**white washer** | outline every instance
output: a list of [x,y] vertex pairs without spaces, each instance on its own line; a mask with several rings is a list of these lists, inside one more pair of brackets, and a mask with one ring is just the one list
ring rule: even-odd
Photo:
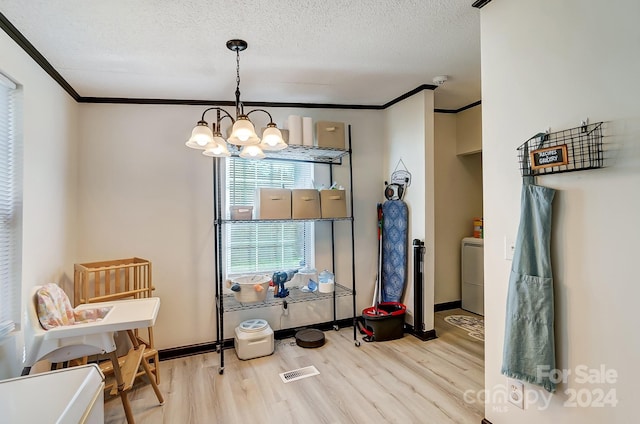
[[461,256],[461,280],[462,302],[462,309],[484,316],[484,275],[483,248],[484,240],[480,238],[467,237],[462,239]]

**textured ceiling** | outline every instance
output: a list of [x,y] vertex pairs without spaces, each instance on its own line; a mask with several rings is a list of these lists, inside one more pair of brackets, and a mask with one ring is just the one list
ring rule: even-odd
[[256,0],[234,1],[208,0],[0,0],[0,11],[35,47],[81,96],[192,100],[234,100],[236,55],[225,47],[227,39],[240,38],[248,42],[249,48],[240,55],[242,101],[381,105],[423,84],[431,84],[436,75],[449,75],[449,81],[436,89],[436,108],[456,109],[480,100],[480,61],[479,10],[471,7],[472,0]]

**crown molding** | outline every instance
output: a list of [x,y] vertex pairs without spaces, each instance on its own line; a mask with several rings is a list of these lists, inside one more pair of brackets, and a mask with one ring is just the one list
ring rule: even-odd
[[[374,110],[383,110],[423,90],[435,90],[436,85],[423,84],[408,92],[401,95],[382,105],[339,104],[327,103],[309,103],[287,102],[259,102],[243,101],[244,106],[261,107],[305,108],[347,109]],[[124,104],[150,104],[173,105],[206,105],[229,106],[235,106],[235,102],[230,101],[166,99],[130,98],[92,97],[80,97],[76,100],[80,103],[101,103]]]
[[492,1],[490,0],[476,0],[472,5],[472,7],[480,9]]
[[[200,100],[178,99],[161,99],[139,98],[90,97],[80,97],[77,102],[82,103],[123,104],[140,104],[173,105],[222,106],[235,106],[235,102],[223,100]],[[261,107],[303,108],[314,108],[376,110],[382,109],[382,106],[374,105],[342,104],[316,103],[273,102],[265,102],[243,101],[243,106]]]
[[0,27],[46,72],[73,98],[78,102],[81,97],[73,88],[57,71],[47,60],[20,32],[1,12],[0,15]]
[[468,105],[462,107],[458,109],[434,109],[435,114],[436,113],[442,113],[455,114],[461,112],[479,105],[481,105],[481,100],[472,103]]
[[380,109],[385,109],[405,99],[414,95],[421,91],[426,90],[434,90],[438,87],[436,85],[424,84],[410,91],[405,93],[386,103],[380,106]]
[[[98,97],[83,97],[75,90],[47,60],[1,12],[0,14],[0,27],[48,74],[78,103],[121,104],[183,105],[202,105],[235,106],[235,102],[227,101],[165,99]],[[368,110],[383,110],[395,104],[424,90],[435,90],[438,86],[429,84],[423,84],[381,105],[339,104],[325,103],[264,102],[243,102],[244,105],[253,107],[312,108],[335,109]],[[456,113],[480,103],[478,102],[453,111],[438,109],[433,111],[443,113]]]

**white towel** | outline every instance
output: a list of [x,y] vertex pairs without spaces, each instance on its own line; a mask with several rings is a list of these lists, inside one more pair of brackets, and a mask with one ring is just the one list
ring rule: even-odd
[[300,145],[302,144],[302,117],[295,115],[290,115],[288,118],[289,140],[289,144]]
[[313,146],[313,126],[311,117],[302,117],[302,135],[303,145],[308,146]]

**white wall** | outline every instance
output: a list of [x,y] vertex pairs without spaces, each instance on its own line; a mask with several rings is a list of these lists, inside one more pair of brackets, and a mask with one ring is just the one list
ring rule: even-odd
[[[425,241],[424,270],[424,318],[425,330],[433,330],[434,278],[434,248],[435,244],[434,225],[434,174],[433,159],[434,145],[433,90],[424,90],[384,110],[386,143],[385,150],[384,180],[389,181],[392,173],[401,158],[411,175],[411,185],[407,188],[404,199],[408,206],[409,216],[407,283],[403,302],[407,305],[409,322],[413,323],[413,258],[412,239],[419,239]],[[378,188],[380,202],[384,201],[384,186]]]
[[[439,304],[461,300],[460,252],[462,238],[473,236],[473,217],[482,217],[482,158],[480,153],[457,156],[459,137],[459,118],[465,111],[457,114],[435,113],[435,147],[434,151],[435,185],[435,259],[434,294],[435,304]],[[478,124],[477,131],[466,131],[481,144],[480,126]],[[480,109],[479,105],[468,110]]]
[[[212,160],[183,145],[205,108],[200,106],[117,105],[84,104],[81,108],[79,163],[78,226],[78,254],[74,261],[79,262],[140,256],[152,261],[154,286],[162,304],[154,333],[157,347],[161,349],[213,341],[215,337],[212,188]],[[382,181],[382,128],[380,111],[330,110],[315,109],[299,110],[269,109],[280,126],[290,114],[310,116],[316,120],[341,121],[352,125],[354,173],[354,201],[358,302],[357,313],[370,304],[375,273],[376,231],[375,205]],[[350,275],[351,259],[350,228],[344,223],[337,223],[337,276]],[[348,180],[347,166],[335,171],[334,178],[342,182]],[[234,315],[227,314],[225,328],[233,328]],[[304,304],[298,316],[312,314]],[[321,265],[325,263],[326,255],[319,251]],[[244,315],[240,314],[234,320],[240,322]],[[271,325],[277,329],[279,325],[270,319]],[[227,330],[225,337],[233,337]]]
[[[25,306],[32,286],[58,281],[66,290],[72,287],[72,274],[69,270],[75,251],[75,218],[77,126],[78,104],[20,48],[4,32],[0,32],[0,70],[22,86],[23,129],[22,134],[23,146],[23,235],[22,258],[22,302]],[[0,347],[0,378],[18,375],[22,365],[22,334],[18,332]]]
[[[640,58],[638,54],[640,3],[634,0],[595,2],[541,0],[537,2],[517,1],[494,1],[483,8],[481,14],[482,63],[485,250],[485,308],[486,314],[485,387],[491,393],[507,380],[499,373],[502,357],[506,297],[510,262],[503,260],[503,236],[515,236],[519,218],[520,177],[515,149],[529,137],[549,127],[554,131],[574,127],[587,117],[593,122],[605,121],[605,168],[541,177],[537,183],[557,189],[553,212],[552,251],[555,290],[557,367],[573,371],[566,384],[560,384],[547,409],[538,402],[521,411],[488,395],[486,418],[493,423],[628,423],[637,421],[640,340],[635,313],[640,295],[637,272],[639,227],[638,221],[640,174],[640,83]],[[617,371],[615,384],[581,384],[575,375],[576,367],[598,368]],[[581,402],[597,397],[597,388],[607,393],[612,389],[619,403],[614,407],[567,406],[572,391],[580,395]],[[530,389],[530,397],[539,394],[537,390]]]

